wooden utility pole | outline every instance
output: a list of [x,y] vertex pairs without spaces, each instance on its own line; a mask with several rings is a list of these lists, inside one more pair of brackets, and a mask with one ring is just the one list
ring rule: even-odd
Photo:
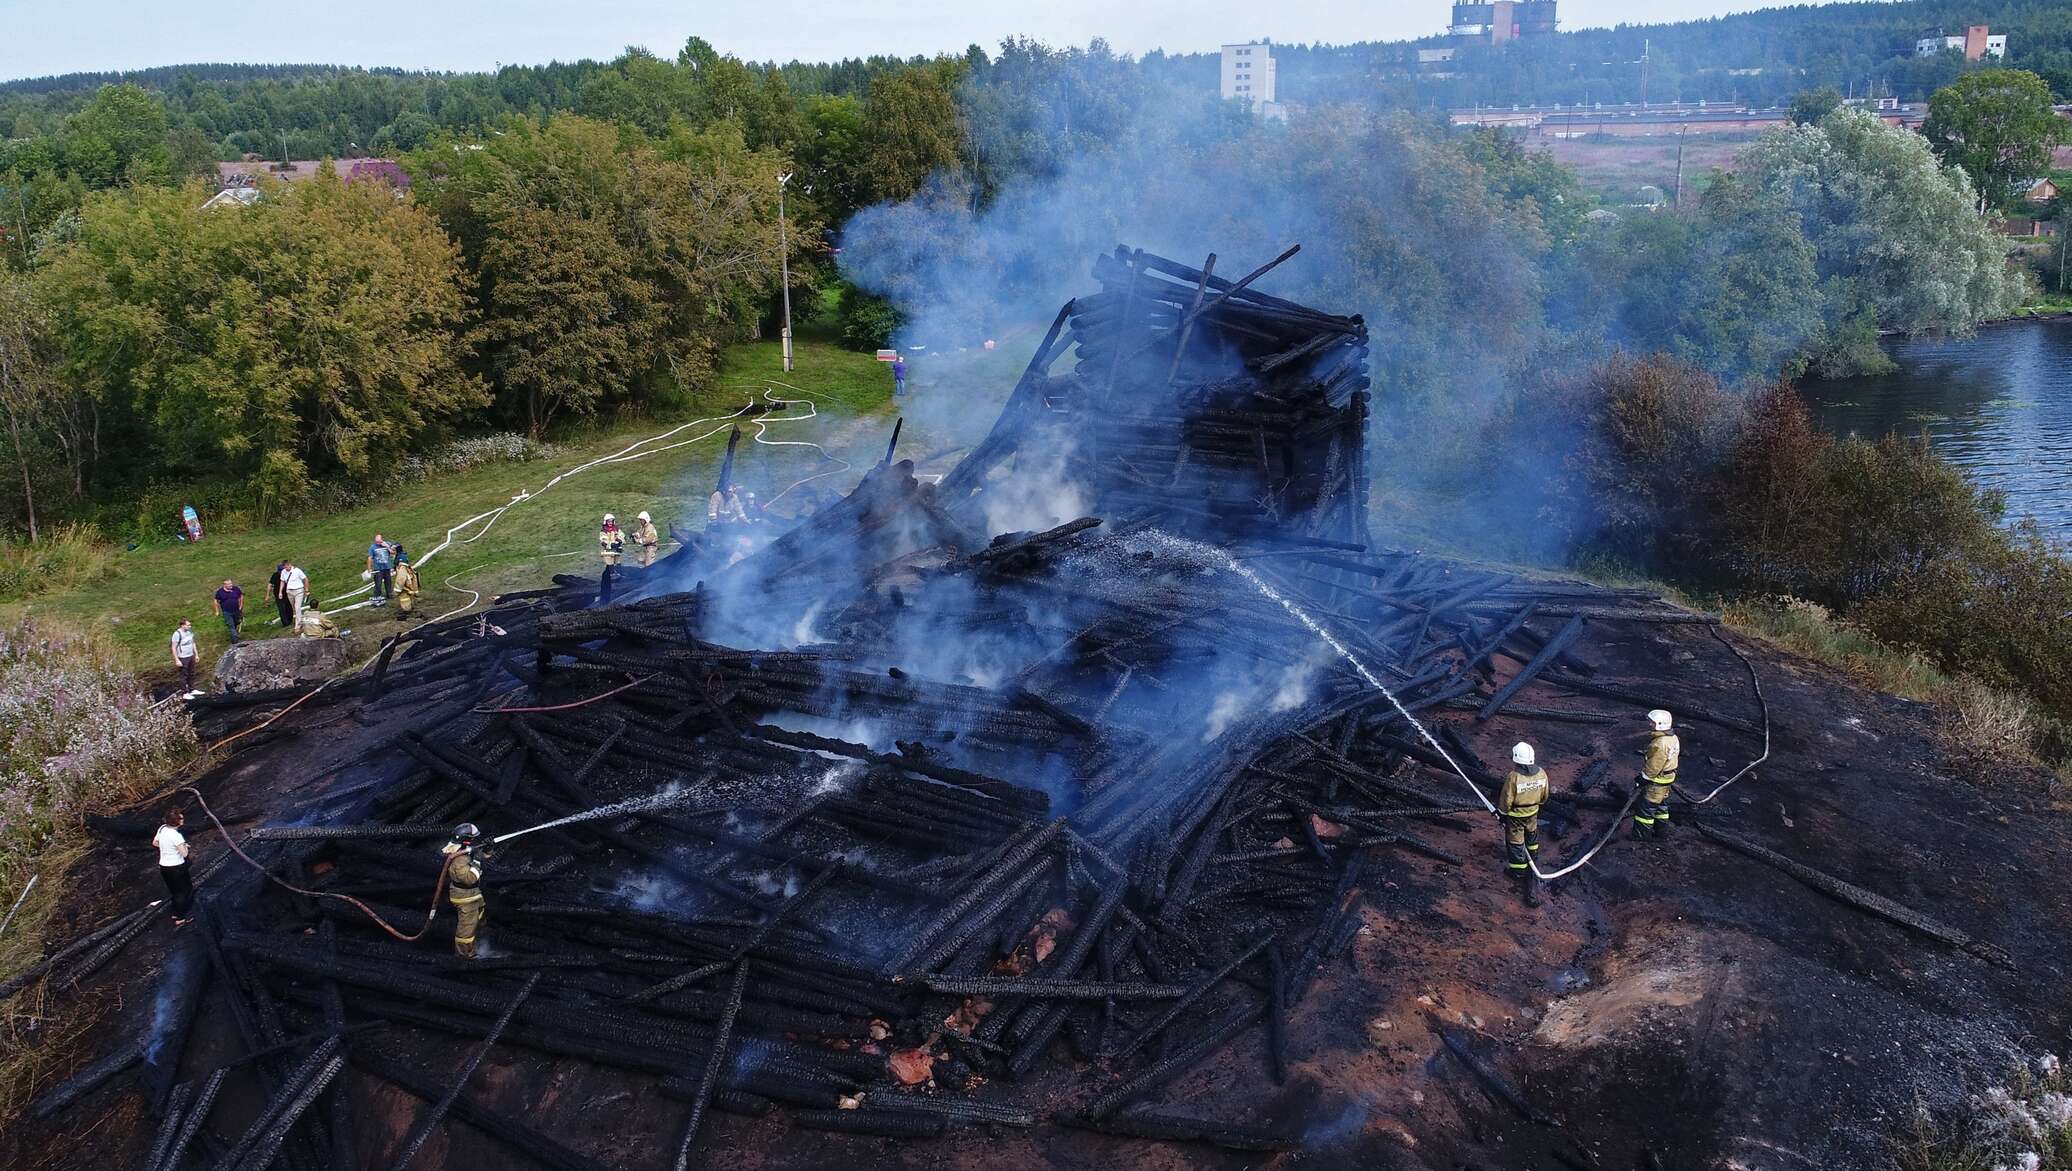
[[1683,190],[1684,158],[1685,141],[1687,137],[1689,127],[1686,125],[1680,129],[1677,157],[1673,201],[1673,206],[1680,208]]
[[788,373],[794,368],[791,308],[789,293],[788,254],[788,231],[785,215],[784,194],[789,181],[793,176],[792,171],[778,175],[780,234],[780,264],[782,288],[783,318],[781,339],[782,369]]

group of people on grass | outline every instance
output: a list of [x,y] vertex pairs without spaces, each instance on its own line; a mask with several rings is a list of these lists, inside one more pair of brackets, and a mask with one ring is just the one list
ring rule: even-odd
[[[336,637],[344,633],[322,610],[321,602],[312,595],[308,572],[288,558],[280,561],[268,579],[268,598],[278,612],[275,624],[304,638]],[[418,576],[403,545],[376,533],[366,551],[366,568],[361,577],[372,586],[374,607],[385,607],[394,601],[399,622],[412,618],[419,589]],[[240,644],[245,616],[245,593],[234,578],[226,578],[211,596],[211,611],[223,623],[231,645]],[[180,675],[182,693],[194,696],[198,649],[191,619],[182,619],[170,639],[170,651]]]

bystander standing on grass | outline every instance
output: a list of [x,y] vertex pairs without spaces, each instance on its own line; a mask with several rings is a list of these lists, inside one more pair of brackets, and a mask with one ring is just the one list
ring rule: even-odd
[[277,564],[269,579],[269,599],[275,604],[278,616],[277,624],[285,628],[292,628],[294,616],[283,583],[283,579],[290,562],[284,559]]
[[291,560],[283,563],[282,574],[282,593],[288,600],[287,615],[291,626],[298,622],[304,608],[308,586],[308,578],[305,572]]
[[243,615],[242,609],[243,595],[241,590],[233,579],[225,579],[221,587],[214,592],[212,599],[213,610],[222,620],[227,630],[230,643],[234,646],[240,642],[240,631]]
[[195,693],[195,669],[197,658],[197,646],[190,620],[182,618],[170,639],[170,647],[174,661],[180,672],[182,693],[190,695]]
[[392,576],[394,568],[394,550],[378,531],[367,549],[367,570],[373,584],[373,604],[378,607],[386,605],[392,590]]

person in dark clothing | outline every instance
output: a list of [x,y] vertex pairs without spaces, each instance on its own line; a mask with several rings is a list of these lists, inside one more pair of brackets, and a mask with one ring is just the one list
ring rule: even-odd
[[240,642],[240,628],[242,620],[242,592],[233,579],[225,579],[224,584],[213,594],[213,609],[221,618],[228,632],[230,644],[235,645]]
[[279,617],[278,624],[284,628],[293,629],[295,617],[291,601],[285,589],[283,578],[290,562],[283,560],[277,566],[270,577],[269,596],[275,603]]
[[184,926],[190,919],[193,887],[188,862],[189,846],[181,828],[184,823],[184,814],[175,806],[166,810],[162,824],[154,836],[153,845],[158,849],[160,873],[169,895],[171,916],[176,926]]

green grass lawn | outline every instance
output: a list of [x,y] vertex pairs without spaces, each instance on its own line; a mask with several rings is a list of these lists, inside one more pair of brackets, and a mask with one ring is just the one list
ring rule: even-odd
[[[199,544],[167,542],[115,554],[111,571],[82,587],[0,607],[0,618],[45,616],[110,634],[132,664],[144,670],[172,669],[167,639],[183,615],[196,623],[205,670],[227,644],[227,633],[210,612],[210,594],[228,576],[246,590],[246,637],[279,637],[265,593],[267,577],[280,558],[292,558],[311,575],[313,596],[328,599],[360,587],[366,549],[375,531],[401,541],[418,562],[459,522],[509,502],[520,491],[537,493],[560,472],[693,420],[728,414],[765,391],[814,402],[818,416],[805,420],[802,406],[769,418],[767,439],[816,443],[847,469],[811,447],[758,445],[750,424],[737,453],[736,480],[767,502],[802,477],[841,469],[810,486],[845,491],[882,455],[895,418],[889,372],[869,354],[847,351],[817,337],[804,337],[795,346],[795,370],[783,373],[776,341],[740,344],[726,351],[717,383],[682,413],[606,427],[569,441],[551,460],[480,468],[412,485],[380,504],[243,532],[211,533]],[[511,508],[479,540],[455,543],[423,565],[422,611],[437,616],[469,601],[463,588],[489,592],[544,584],[553,572],[597,573],[595,534],[603,512],[613,511],[627,523],[645,508],[665,533],[670,522],[685,530],[702,527],[729,426],[716,422],[689,428],[655,447],[703,438],[644,458],[595,467]],[[916,397],[958,395],[981,434],[1028,355],[997,351],[917,362],[910,383]],[[365,608],[339,614],[362,658],[394,627],[394,610]],[[916,455],[949,440],[910,421],[901,438],[901,456]],[[771,509],[782,516],[800,497],[795,492]]]

